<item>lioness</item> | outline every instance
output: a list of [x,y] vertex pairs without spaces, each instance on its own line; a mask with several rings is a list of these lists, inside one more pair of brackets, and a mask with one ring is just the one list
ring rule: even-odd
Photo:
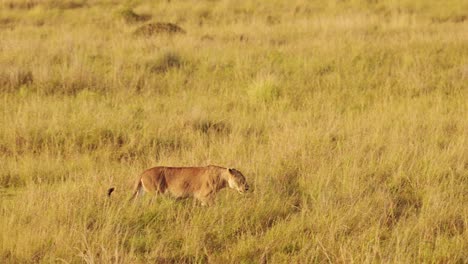
[[[136,196],[141,195],[146,191],[157,195],[166,193],[168,191],[174,198],[186,198],[191,196],[200,201],[202,205],[213,205],[216,193],[227,186],[236,190],[240,193],[244,193],[250,189],[245,178],[241,172],[235,169],[210,165],[205,167],[153,167],[143,172],[139,177],[135,185],[131,199],[134,199]],[[110,188],[108,192],[109,197],[115,188]]]

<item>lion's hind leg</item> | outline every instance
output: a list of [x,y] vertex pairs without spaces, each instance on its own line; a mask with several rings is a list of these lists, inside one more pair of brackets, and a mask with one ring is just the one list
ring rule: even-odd
[[142,196],[144,194],[143,185],[141,179],[135,184],[132,195],[129,200],[133,200],[139,196]]

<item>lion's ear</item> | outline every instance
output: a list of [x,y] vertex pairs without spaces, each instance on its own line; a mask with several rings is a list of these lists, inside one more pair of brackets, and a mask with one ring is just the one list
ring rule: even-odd
[[230,173],[233,173],[234,171],[234,169],[232,168],[230,168],[228,169]]

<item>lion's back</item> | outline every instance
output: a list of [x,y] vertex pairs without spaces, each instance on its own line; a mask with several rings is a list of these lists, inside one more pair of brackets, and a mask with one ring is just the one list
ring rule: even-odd
[[168,184],[169,188],[175,192],[182,193],[190,195],[198,191],[206,185],[206,182],[209,175],[210,171],[203,167],[188,167],[184,168],[166,168],[166,177]]
[[212,191],[218,183],[215,182],[218,177],[214,177],[218,168],[214,166],[209,166],[205,167],[155,167],[148,169],[142,173],[141,181],[148,190],[148,184],[152,186],[149,189],[158,190],[162,193],[165,193],[167,189],[174,197],[185,197],[192,196],[197,193],[208,193]]

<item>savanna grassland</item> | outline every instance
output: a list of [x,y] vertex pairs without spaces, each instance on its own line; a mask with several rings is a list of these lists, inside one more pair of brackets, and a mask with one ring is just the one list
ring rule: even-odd
[[[468,263],[468,1],[381,0],[317,1],[174,1],[59,0],[0,0],[0,263],[415,263]],[[243,172],[254,191],[243,196],[226,189],[218,195],[215,206],[205,207],[163,196],[152,202],[148,195],[135,202],[127,202],[138,174],[151,166],[189,166],[212,164],[236,168]],[[106,189],[116,186],[115,196],[107,200]]]

